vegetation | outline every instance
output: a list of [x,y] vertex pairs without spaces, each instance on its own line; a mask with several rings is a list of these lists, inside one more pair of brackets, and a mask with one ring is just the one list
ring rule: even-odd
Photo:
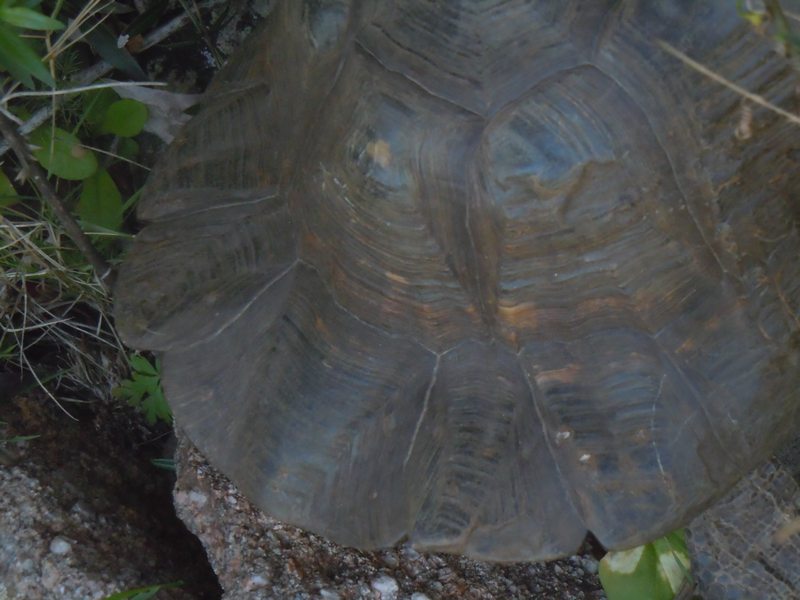
[[[34,123],[25,142],[32,154],[14,159],[7,154],[0,177],[0,324],[0,359],[4,368],[29,375],[69,414],[69,404],[91,398],[106,400],[129,368],[127,354],[118,339],[111,321],[107,271],[119,260],[123,240],[131,235],[125,225],[147,171],[138,161],[139,137],[147,120],[148,108],[136,100],[122,98],[106,83],[73,84],[74,76],[88,63],[107,58],[115,64],[134,62],[125,48],[102,44],[112,35],[108,20],[113,17],[114,3],[25,0],[1,0],[0,11],[0,64],[9,76],[3,81],[1,102],[5,141],[13,146],[9,126]],[[39,125],[33,117],[44,112],[51,117]],[[37,168],[47,173],[40,179],[35,178]],[[94,251],[87,257],[86,247]]]
[[650,543],[625,551],[610,552],[600,561],[599,575],[609,600],[672,600],[682,589],[686,581],[690,579],[690,561],[683,531],[677,531]]
[[159,419],[167,423],[171,423],[171,413],[162,390],[160,378],[160,368],[157,360],[154,365],[146,357],[134,354],[129,357],[132,373],[130,379],[124,380],[116,390],[115,394],[143,412],[148,423],[153,426]]
[[104,600],[149,600],[155,597],[159,591],[164,590],[178,588],[182,585],[181,581],[164,584],[159,584],[128,590],[114,594],[105,598]]
[[[195,26],[203,28],[195,2],[191,2],[192,19],[182,7],[169,8],[167,2],[118,2],[107,0],[0,0],[0,375],[12,373],[25,380],[26,389],[39,389],[71,419],[95,413],[92,404],[113,405],[115,413],[129,405],[142,414],[139,429],[155,426],[146,437],[158,440],[172,419],[161,390],[158,361],[149,355],[131,354],[120,342],[112,322],[110,292],[114,271],[133,232],[132,214],[152,156],[163,146],[164,129],[152,129],[151,112],[160,108],[161,96],[141,93],[150,84],[134,55],[181,27],[201,46]],[[0,420],[0,454],[18,444],[39,444],[41,431],[13,431]],[[146,600],[167,589],[184,585],[179,582],[149,586],[116,594],[109,598]],[[158,469],[174,469],[171,459],[153,459],[153,479],[160,481]],[[104,79],[112,73],[123,82]],[[120,422],[134,422],[133,414]]]

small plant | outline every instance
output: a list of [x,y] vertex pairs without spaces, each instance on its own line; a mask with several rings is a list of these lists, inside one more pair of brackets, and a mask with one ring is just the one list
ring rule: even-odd
[[[72,190],[72,196],[79,198],[74,208],[84,231],[93,236],[125,236],[122,228],[126,210],[130,209],[136,196],[132,194],[125,202],[111,171],[120,160],[134,165],[139,146],[133,138],[141,133],[148,119],[148,108],[137,100],[121,99],[110,89],[101,89],[96,94],[84,96],[78,124],[69,131],[60,127],[42,126],[31,133],[30,142],[35,146],[34,157],[49,173],[63,180],[79,182]],[[85,135],[110,150],[92,149],[81,140]],[[97,156],[101,152],[106,158],[102,162]]]
[[174,459],[170,458],[156,458],[149,461],[154,466],[160,469],[172,472],[176,472],[176,464]]
[[55,31],[64,29],[63,23],[36,10],[42,0],[0,0],[0,69],[9,72],[13,78],[28,88],[34,88],[34,79],[52,87],[55,83],[54,78],[43,62],[35,48],[21,35],[24,30],[45,31]]
[[161,590],[180,588],[183,584],[182,580],[170,583],[147,586],[120,592],[108,596],[103,600],[149,600],[155,596]]
[[779,0],[765,0],[757,3],[746,0],[737,0],[736,4],[739,14],[753,26],[759,33],[770,35],[779,46],[780,50],[785,54],[796,67],[800,67],[800,35],[792,25],[792,21],[800,21],[800,16],[789,12],[783,8]]
[[676,596],[690,580],[690,560],[683,530],[679,530],[650,543],[629,550],[610,552],[600,561],[599,577],[609,600],[673,600]]
[[[28,183],[33,173],[22,158],[5,156],[0,183],[0,361],[11,370],[28,372],[61,407],[71,391],[79,402],[87,397],[106,398],[128,366],[125,352],[111,324],[107,276],[122,251],[122,241],[130,236],[125,224],[147,171],[136,162],[139,146],[137,139],[149,117],[147,106],[137,101],[122,98],[104,84],[77,85],[67,80],[72,74],[69,69],[83,67],[79,59],[131,59],[125,48],[101,43],[100,31],[116,39],[106,21],[120,8],[94,0],[83,3],[34,0],[0,0],[0,117],[13,127],[34,122],[32,115],[49,108],[53,118],[47,123],[31,128],[21,146],[30,150],[29,162],[39,164],[47,173],[35,186]],[[73,227],[88,240],[82,247],[64,221],[63,213],[78,223]],[[85,250],[89,245],[106,268],[99,270]],[[4,129],[0,142],[12,140]],[[64,88],[77,88],[77,93],[64,94]],[[52,196],[62,206],[62,213],[53,205]],[[53,384],[45,388],[43,382],[50,379]]]
[[128,404],[142,411],[148,423],[152,425],[160,420],[166,423],[172,423],[172,415],[163,393],[161,385],[160,366],[157,360],[154,365],[145,357],[134,354],[129,357],[131,369],[131,378],[123,381],[115,391],[115,395],[122,399],[126,400]]
[[[35,434],[33,435],[20,435],[9,437],[4,437],[0,434],[0,446],[7,444],[19,443],[35,439],[41,436],[39,434]],[[7,425],[7,423],[3,421],[0,421],[0,430],[5,429]]]

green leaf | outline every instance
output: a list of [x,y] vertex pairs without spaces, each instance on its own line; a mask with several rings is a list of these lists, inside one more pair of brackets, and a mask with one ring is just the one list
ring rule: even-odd
[[170,471],[175,472],[176,470],[175,460],[171,458],[157,458],[150,460],[151,464],[156,467],[161,469]]
[[159,374],[155,366],[146,358],[140,355],[134,355],[129,358],[132,369],[139,374],[154,376],[158,376]]
[[134,80],[146,80],[147,76],[141,68],[135,58],[124,48],[118,46],[118,36],[112,31],[110,27],[103,23],[98,26],[86,25],[82,30],[87,40],[100,57],[107,62],[125,73]]
[[37,7],[41,4],[43,0],[0,0],[0,4],[4,6],[23,6],[27,8],[33,9]]
[[0,171],[0,209],[16,204],[20,199],[13,185],[3,171]]
[[608,553],[600,562],[599,577],[609,600],[672,600],[689,577],[689,568],[690,562],[683,531],[677,531],[651,543],[628,550]]
[[36,434],[32,435],[20,435],[9,438],[0,439],[0,444],[6,444],[19,443],[32,440],[41,437],[41,434]]
[[120,140],[117,149],[117,154],[121,157],[130,160],[134,160],[137,158],[139,151],[139,144],[134,139],[128,138],[120,138]]
[[781,43],[784,44],[790,48],[790,50],[797,50],[800,46],[800,34],[792,31],[784,31],[775,34],[775,39]]
[[132,370],[131,378],[121,382],[120,386],[113,391],[116,396],[124,399],[131,405],[143,412],[148,423],[152,425],[159,419],[167,423],[173,422],[171,412],[163,394],[160,379],[160,369],[158,362],[154,365],[144,357],[139,355],[130,355],[129,360]]
[[0,22],[0,69],[8,71],[13,78],[29,88],[34,88],[33,77],[53,87],[55,83],[51,75],[36,53],[26,41],[22,39],[10,28]]
[[85,180],[97,171],[98,163],[94,153],[82,145],[76,136],[60,128],[55,128],[52,134],[50,127],[42,127],[32,133],[30,139],[39,149],[34,151],[34,155],[38,162],[50,172],[61,178],[71,180]]
[[181,580],[174,582],[143,587],[128,590],[116,593],[106,597],[104,600],[148,600],[154,597],[160,591],[164,589],[171,589],[178,588],[184,584]]
[[55,19],[49,17],[29,8],[23,7],[6,7],[0,6],[0,20],[11,25],[25,29],[38,30],[60,30],[64,28],[64,24]]
[[123,222],[122,203],[122,197],[114,181],[106,170],[99,170],[84,181],[77,209],[78,214],[83,222],[114,231],[119,231]]
[[669,582],[671,589],[677,593],[685,583],[691,578],[689,553],[684,530],[678,530],[652,542],[658,558],[659,575]]
[[100,88],[102,89],[90,90],[80,95],[85,107],[82,117],[83,121],[89,125],[98,128],[102,123],[108,109],[113,103],[119,99],[118,95],[112,88]]
[[123,137],[133,137],[141,132],[148,117],[148,108],[142,103],[132,99],[121,99],[110,105],[101,124],[101,131],[105,133],[111,133]]

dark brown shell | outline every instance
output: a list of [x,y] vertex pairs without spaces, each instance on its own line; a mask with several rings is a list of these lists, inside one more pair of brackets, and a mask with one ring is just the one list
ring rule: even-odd
[[115,314],[129,344],[163,352],[164,384],[178,423],[205,454],[269,514],[365,549],[393,544],[407,536],[419,548],[453,551],[495,560],[537,560],[573,552],[589,529],[611,549],[636,545],[683,524],[765,456],[798,421],[798,365],[800,129],[760,107],[753,108],[750,139],[737,139],[742,98],[684,65],[658,46],[663,40],[724,76],[791,109],[796,76],[739,16],[732,0],[693,2],[639,0],[377,1],[287,0],[216,81],[203,107],[160,162],[143,196],[139,215],[146,223],[121,271]]

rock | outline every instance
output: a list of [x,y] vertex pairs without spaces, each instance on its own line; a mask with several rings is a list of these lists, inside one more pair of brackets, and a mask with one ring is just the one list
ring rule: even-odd
[[385,575],[379,577],[372,582],[370,588],[378,595],[376,596],[382,600],[396,600],[399,589],[397,582],[390,577]]
[[50,546],[50,552],[57,554],[65,554],[69,552],[72,548],[71,543],[59,536],[57,536],[51,541]]
[[[364,552],[339,546],[321,537],[272,519],[250,503],[225,476],[213,469],[180,432],[176,463],[178,476],[174,496],[178,515],[203,544],[224,591],[224,600],[263,600],[275,598],[349,600],[355,599],[406,600],[456,599],[479,600],[502,599],[599,599],[605,597],[596,576],[575,568],[567,560],[554,563],[520,563],[503,565],[473,561],[459,556],[421,553],[407,546],[372,552]],[[582,564],[595,558],[584,556],[572,559]]]
[[582,557],[581,563],[583,568],[587,573],[596,574],[598,571],[599,566],[598,562],[595,558],[591,557]]

